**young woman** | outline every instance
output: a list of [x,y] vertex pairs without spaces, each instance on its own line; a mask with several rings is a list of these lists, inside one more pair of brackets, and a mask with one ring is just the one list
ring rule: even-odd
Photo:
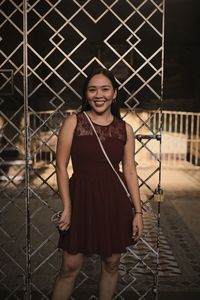
[[[137,176],[134,160],[134,134],[131,126],[121,120],[117,100],[117,84],[113,75],[110,71],[102,68],[96,68],[88,77],[83,88],[82,112],[76,115],[71,115],[64,120],[58,139],[56,159],[56,167],[58,188],[63,204],[63,211],[58,225],[61,232],[58,247],[63,249],[63,256],[62,265],[56,281],[53,293],[52,300],[68,300],[73,291],[74,283],[80,270],[85,256],[96,254],[101,255],[101,273],[99,285],[99,300],[111,300],[115,291],[118,278],[118,269],[121,253],[126,252],[126,247],[135,243],[141,236],[143,229],[142,212],[140,200]],[[110,160],[130,192],[134,208],[134,214],[130,202],[122,185],[106,159],[90,124],[83,111],[85,111],[92,122]],[[73,163],[73,174],[69,181],[67,169],[70,155]],[[119,170],[119,162],[122,162],[123,174]]]

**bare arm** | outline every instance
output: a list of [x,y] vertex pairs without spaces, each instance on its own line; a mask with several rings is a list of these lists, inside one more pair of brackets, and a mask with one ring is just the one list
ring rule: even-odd
[[[123,168],[123,172],[127,183],[128,189],[131,195],[131,196],[134,206],[136,212],[142,212],[139,189],[137,174],[134,158],[135,148],[135,139],[134,134],[132,128],[129,124],[126,124],[127,137],[127,141],[124,150],[124,154],[122,164]],[[143,228],[142,215],[137,213],[136,214],[133,223],[133,238],[137,239],[141,236]]]
[[137,175],[134,158],[135,148],[135,139],[133,131],[130,125],[126,123],[127,136],[127,140],[124,151],[123,164],[123,172],[126,179],[127,185],[133,201],[134,207],[136,211],[141,211],[140,195],[139,193],[138,180]]
[[63,207],[63,213],[61,219],[59,223],[59,227],[61,230],[65,230],[69,227],[70,223],[71,213],[71,203],[69,191],[69,178],[67,170],[68,163],[69,163],[71,147],[72,143],[73,135],[76,125],[77,120],[75,115],[71,115],[66,118],[63,123],[59,133],[56,152],[56,171],[58,188],[60,196],[62,201]]

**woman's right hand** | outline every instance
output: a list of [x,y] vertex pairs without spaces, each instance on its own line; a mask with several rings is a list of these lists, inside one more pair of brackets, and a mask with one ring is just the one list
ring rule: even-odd
[[58,229],[61,231],[67,231],[69,228],[71,224],[70,221],[71,223],[71,211],[67,210],[69,211],[63,211],[61,215],[60,220],[58,222]]

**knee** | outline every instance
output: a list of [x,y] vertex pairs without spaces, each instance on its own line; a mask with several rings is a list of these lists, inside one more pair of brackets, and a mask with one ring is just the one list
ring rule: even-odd
[[83,261],[83,255],[79,254],[75,255],[71,255],[66,252],[63,252],[63,256],[62,265],[59,273],[59,277],[64,279],[71,278],[73,279],[74,278],[77,276],[81,269]]
[[66,278],[66,279],[69,278],[75,278],[78,274],[79,273],[81,268],[81,264],[77,264],[70,263],[63,265],[62,265],[61,269],[59,273],[59,276],[63,278],[63,279]]
[[118,271],[119,265],[119,261],[104,261],[104,262],[103,266],[105,271],[108,273],[112,274],[116,274]]

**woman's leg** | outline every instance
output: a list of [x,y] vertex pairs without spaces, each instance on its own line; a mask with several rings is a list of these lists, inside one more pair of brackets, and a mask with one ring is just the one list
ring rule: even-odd
[[111,300],[116,288],[118,279],[118,270],[120,259],[121,254],[114,254],[111,256],[106,258],[102,258],[101,272],[101,276],[99,288],[99,300]]
[[59,273],[56,280],[53,292],[52,300],[65,300],[69,299],[70,295],[72,294],[75,281],[75,280],[77,276],[80,271],[84,258],[83,254],[79,253],[80,254],[72,255],[70,254],[65,251],[63,251],[63,258],[60,272]]

